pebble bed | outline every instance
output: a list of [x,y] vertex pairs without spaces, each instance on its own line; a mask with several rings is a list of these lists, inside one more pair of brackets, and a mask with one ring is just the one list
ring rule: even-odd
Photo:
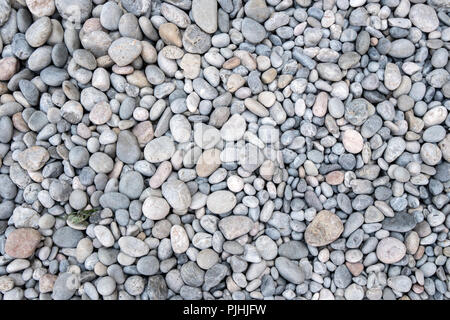
[[450,99],[450,2],[439,0],[0,0],[0,299],[63,300],[247,299],[354,300],[442,300],[450,298]]

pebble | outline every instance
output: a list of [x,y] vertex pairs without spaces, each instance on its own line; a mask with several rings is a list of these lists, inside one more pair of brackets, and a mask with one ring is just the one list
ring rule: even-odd
[[40,242],[41,238],[41,234],[37,230],[29,228],[21,228],[15,230],[11,232],[7,238],[5,245],[5,251],[8,256],[21,259],[28,258],[33,255],[36,249]]
[[119,239],[118,242],[121,251],[131,257],[135,257],[136,258],[144,256],[148,253],[150,249],[147,244],[143,241],[137,238],[130,236],[124,236]]
[[344,147],[347,151],[351,153],[356,154],[362,151],[364,142],[362,137],[360,133],[356,130],[350,129],[351,130],[346,130],[342,135],[342,139]]
[[221,190],[211,193],[207,198],[206,203],[207,207],[212,213],[217,214],[221,214],[226,213],[232,210],[236,206],[237,202],[236,196],[230,191]]
[[336,240],[341,234],[344,230],[343,224],[339,217],[331,212],[326,210],[321,210],[315,217],[308,226],[305,231],[305,240],[309,245],[318,247],[326,245]]
[[404,244],[399,239],[388,237],[381,240],[377,245],[376,254],[379,260],[384,263],[389,264],[395,263],[401,260],[405,256],[406,252],[406,248]]
[[224,218],[219,221],[218,225],[224,237],[228,240],[232,240],[237,238],[248,233],[251,229],[253,227],[253,223],[251,219],[245,216],[231,216]]
[[114,41],[111,45],[108,50],[108,54],[115,63],[120,67],[122,67],[130,64],[141,54],[142,50],[142,46],[139,40],[134,39],[126,37],[122,37]]
[[171,227],[170,233],[170,237],[172,248],[174,252],[174,253],[179,254],[186,252],[186,251],[189,247],[189,239],[185,230],[182,226],[176,225],[175,225]]

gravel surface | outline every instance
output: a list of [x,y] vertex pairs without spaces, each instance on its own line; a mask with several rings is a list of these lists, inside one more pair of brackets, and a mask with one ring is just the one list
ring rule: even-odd
[[61,300],[245,299],[358,300],[441,300],[450,299],[450,62],[450,3],[443,0],[0,0],[0,299]]

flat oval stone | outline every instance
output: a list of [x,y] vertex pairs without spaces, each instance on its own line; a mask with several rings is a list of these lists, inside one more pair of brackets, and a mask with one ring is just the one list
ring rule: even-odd
[[191,202],[191,195],[189,190],[185,183],[179,180],[174,179],[163,183],[162,188],[162,194],[172,208],[178,211],[185,211],[190,206]]
[[394,217],[389,217],[383,220],[382,225],[383,229],[390,231],[397,232],[403,232],[401,233],[407,232],[415,228],[417,222],[416,221],[413,214],[411,214],[404,212],[397,212]]
[[409,18],[414,26],[415,26],[424,32],[429,33],[437,29],[439,25],[439,20],[437,15],[433,7],[420,3],[412,6],[409,12]]
[[351,129],[345,131],[342,135],[342,139],[344,147],[348,152],[356,154],[357,153],[361,152],[363,148],[363,139],[361,135],[358,131]]
[[122,67],[130,64],[141,54],[142,50],[142,46],[140,40],[124,37],[123,37],[114,41],[111,45],[108,50],[108,54],[115,63],[120,67]]
[[24,259],[28,258],[33,255],[36,249],[40,242],[41,238],[41,234],[37,230],[30,228],[21,228],[12,231],[8,236],[6,240],[5,247],[5,253],[13,258]]
[[405,58],[409,57],[414,54],[415,50],[415,48],[414,44],[410,41],[406,39],[400,39],[392,42],[391,47],[388,54],[395,58]]
[[182,226],[178,225],[173,225],[170,231],[170,239],[172,247],[174,253],[179,254],[186,252],[189,247],[189,239],[185,230]]
[[292,261],[285,257],[278,257],[275,261],[275,266],[279,272],[282,277],[284,278],[288,281],[295,284],[301,284],[304,282],[305,278],[305,274],[298,264],[296,262]]
[[125,195],[121,193],[117,192],[107,192],[102,195],[99,199],[100,205],[104,208],[110,208],[114,210],[121,209],[128,209],[130,203],[129,198]]
[[138,141],[135,135],[131,132],[127,130],[119,132],[116,148],[116,154],[119,159],[125,163],[129,164],[133,164],[137,162],[141,156],[141,152]]
[[36,171],[42,168],[50,158],[48,151],[44,148],[40,146],[33,146],[20,153],[18,161],[22,168],[26,170],[32,171]]
[[203,152],[200,156],[197,162],[196,168],[196,172],[199,177],[207,177],[209,176],[221,165],[220,156],[221,151],[217,149],[213,148],[215,149],[210,149]]
[[169,137],[164,136],[151,140],[146,146],[144,150],[144,156],[146,160],[152,163],[158,163],[167,160],[171,158],[175,151],[175,146],[173,140]]
[[389,264],[395,263],[401,260],[405,256],[406,252],[406,246],[399,239],[388,237],[381,240],[377,245],[376,254],[379,260],[384,263]]
[[163,219],[169,214],[170,208],[169,204],[167,202],[164,198],[161,198],[153,196],[148,196],[150,197],[146,198],[143,204],[142,209],[143,214],[148,218],[154,220],[159,220]]
[[147,255],[150,249],[148,245],[143,241],[137,238],[130,236],[122,236],[118,241],[119,246],[121,251],[126,254],[130,256],[135,258],[140,257]]
[[252,229],[253,225],[253,221],[249,218],[245,216],[229,216],[220,220],[218,224],[219,228],[223,235],[227,240],[232,240],[237,238],[248,233]]
[[206,204],[208,209],[212,212],[216,214],[222,214],[231,211],[236,205],[237,201],[236,197],[232,192],[224,190],[219,190],[221,191],[216,191],[212,193],[208,196]]
[[241,139],[245,132],[246,128],[246,122],[244,118],[239,114],[235,114],[232,116],[225,122],[220,131],[221,136],[223,140],[230,141],[236,141],[240,139]]
[[341,234],[344,230],[344,227],[342,222],[338,216],[331,212],[326,210],[321,210],[316,216],[312,222],[307,226],[305,233],[305,240],[309,245],[318,247],[326,245],[338,239]]

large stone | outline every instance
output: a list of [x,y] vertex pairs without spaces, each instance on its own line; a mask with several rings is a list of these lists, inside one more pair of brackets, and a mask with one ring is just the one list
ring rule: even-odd
[[245,216],[229,216],[220,220],[218,226],[224,237],[228,240],[232,240],[237,238],[248,233],[252,229],[253,225],[253,221],[249,218]]
[[150,249],[148,245],[143,241],[137,238],[130,236],[123,236],[125,237],[121,237],[118,241],[119,246],[122,252],[130,256],[135,258],[140,257],[147,255]]
[[5,247],[5,253],[13,258],[26,259],[33,255],[36,249],[40,242],[41,238],[41,234],[37,230],[30,228],[21,228],[13,231],[9,234],[6,240]]
[[170,237],[172,248],[175,254],[180,254],[186,252],[186,251],[189,247],[189,239],[187,234],[185,230],[182,226],[178,225],[173,225],[170,231]]
[[334,241],[339,238],[344,229],[343,223],[338,216],[331,212],[327,210],[321,210],[316,216],[312,222],[307,226],[305,233],[305,240],[309,245],[318,247],[319,246],[323,246],[333,242]]
[[204,33],[196,24],[190,24],[186,29],[183,35],[182,42],[184,48],[187,52],[195,54],[202,54],[208,51],[211,46],[211,38],[208,33]]
[[192,0],[192,5],[191,10],[192,16],[196,24],[204,31],[211,34],[215,33],[217,29],[217,19],[218,21],[217,12],[218,10],[217,5],[217,1],[203,0]]
[[135,135],[128,130],[120,131],[118,138],[116,148],[116,154],[119,159],[123,162],[127,164],[133,164],[139,160],[141,152],[138,141]]
[[175,146],[173,140],[169,137],[164,136],[151,140],[146,146],[144,150],[144,156],[146,160],[152,163],[157,163],[162,162],[171,158],[175,151]]
[[76,26],[82,27],[80,24],[84,22],[90,15],[92,11],[93,2],[90,0],[55,0],[56,8],[62,17],[67,20]]
[[190,192],[185,183],[179,180],[173,179],[166,182],[162,184],[162,194],[172,208],[177,211],[181,212],[185,212],[191,204],[191,196]]
[[439,20],[434,8],[424,4],[420,3],[412,6],[409,13],[409,18],[414,26],[418,27],[422,31],[428,33],[433,31],[437,29],[439,25]]
[[282,277],[288,281],[295,284],[301,284],[304,282],[305,278],[305,274],[298,264],[295,262],[288,259],[284,257],[278,257],[275,261],[275,265],[276,269],[277,269]]
[[406,246],[399,240],[392,237],[388,237],[383,239],[379,242],[376,250],[376,254],[379,260],[384,263],[388,264],[392,264],[397,262],[401,260],[405,256],[406,252]]
[[236,197],[232,192],[224,190],[220,190],[212,193],[208,196],[206,204],[208,209],[212,212],[216,214],[222,214],[231,211],[236,205],[237,201]]
[[161,198],[153,196],[148,196],[150,197],[146,198],[143,204],[142,209],[143,214],[148,218],[154,220],[159,220],[163,219],[169,214],[170,208],[169,204],[167,202],[164,198]]
[[22,168],[29,171],[36,171],[42,168],[50,158],[48,151],[44,148],[40,146],[33,146],[23,151],[19,154],[18,161]]
[[130,64],[141,54],[142,50],[142,46],[139,40],[126,37],[122,37],[114,41],[111,45],[108,50],[108,54],[115,63],[120,67],[125,66]]

